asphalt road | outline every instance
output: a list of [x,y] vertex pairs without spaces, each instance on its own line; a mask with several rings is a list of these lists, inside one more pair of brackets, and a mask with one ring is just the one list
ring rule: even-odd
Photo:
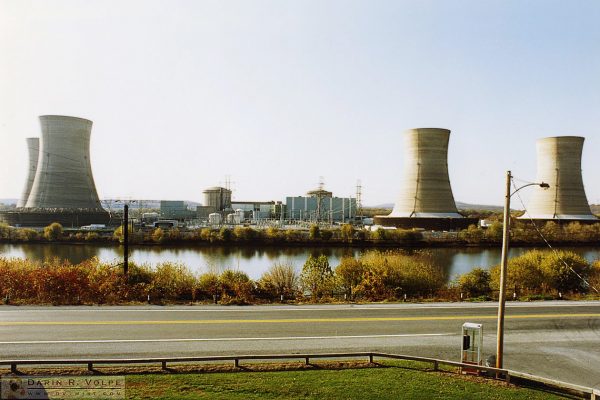
[[[152,357],[175,356],[312,352],[377,351],[459,360],[461,325],[465,322],[483,323],[484,329],[484,352],[486,356],[495,353],[497,308],[494,303],[421,304],[303,306],[263,306],[241,307],[199,306],[160,307],[154,306],[126,307],[0,307],[0,359]],[[545,302],[541,303],[509,303],[507,309],[505,343],[505,367],[586,386],[600,388],[600,302]]]

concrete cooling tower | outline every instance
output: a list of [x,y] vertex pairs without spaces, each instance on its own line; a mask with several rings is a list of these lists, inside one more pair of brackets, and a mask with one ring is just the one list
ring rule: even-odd
[[450,130],[435,128],[420,128],[404,131],[404,166],[400,181],[400,193],[391,215],[375,217],[375,223],[385,226],[394,226],[404,228],[420,227],[427,229],[447,229],[466,228],[469,224],[477,223],[476,219],[465,218],[458,212],[453,196],[449,178],[447,159]]
[[529,202],[527,212],[520,218],[529,218],[547,220],[571,220],[596,221],[597,219],[592,213],[585,192],[582,177],[581,162],[584,138],[573,136],[539,138],[536,143],[537,149],[537,182],[547,182],[551,188],[545,189],[536,186]]
[[34,180],[36,173],[38,160],[39,150],[39,138],[26,138],[27,143],[29,160],[28,167],[28,174],[25,186],[21,197],[17,203],[17,207],[24,207],[29,197],[30,192],[33,185]]
[[38,167],[32,189],[25,207],[30,208],[69,208],[100,209],[101,205],[96,190],[92,174],[89,149],[92,121],[80,118],[60,116],[41,116],[40,120],[42,132],[41,141],[41,149]]
[[[80,226],[95,223],[108,223],[109,215],[101,206],[92,175],[90,159],[90,139],[92,122],[86,119],[66,116],[47,115],[39,117],[42,131],[33,182],[27,182],[23,200],[25,205],[15,211],[1,213],[0,218],[12,225],[29,226],[44,226],[53,222],[58,222],[66,226]],[[28,140],[30,151],[30,175],[33,170],[32,165],[34,156],[32,154],[34,142]],[[29,192],[25,202],[25,194],[28,190]]]

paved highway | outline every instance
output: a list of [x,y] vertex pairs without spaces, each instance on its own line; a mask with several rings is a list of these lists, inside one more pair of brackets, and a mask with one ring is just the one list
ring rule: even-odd
[[[419,304],[224,307],[220,306],[188,306],[166,307],[149,306],[121,307],[0,307],[0,359],[107,357],[144,357],[311,352],[376,351],[399,353],[458,360],[460,351],[460,330],[463,322],[476,322],[484,324],[484,352],[486,356],[495,353],[497,306],[492,303],[436,303]],[[600,389],[600,302],[544,302],[540,303],[509,303],[507,310],[505,345],[505,367]]]

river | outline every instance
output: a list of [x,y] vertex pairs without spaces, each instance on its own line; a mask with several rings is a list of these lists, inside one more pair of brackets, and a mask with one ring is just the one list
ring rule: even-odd
[[[166,261],[183,263],[196,273],[202,273],[210,270],[219,271],[229,268],[244,271],[253,279],[257,279],[274,263],[290,262],[300,270],[309,254],[318,255],[323,254],[328,256],[331,267],[337,266],[342,256],[358,256],[364,252],[373,250],[369,249],[338,247],[315,247],[233,247],[229,246],[189,247],[132,246],[130,253],[130,260],[142,264],[155,265]],[[37,261],[57,257],[75,263],[97,256],[102,262],[119,262],[123,253],[121,247],[89,244],[0,244],[0,257],[8,257],[25,258]],[[500,248],[460,248],[430,248],[422,250],[431,253],[436,264],[442,268],[449,280],[476,267],[489,268],[500,263],[501,252]],[[590,261],[600,259],[600,247],[563,247],[564,250],[571,250]],[[510,250],[510,257],[517,256],[532,248],[515,247]]]

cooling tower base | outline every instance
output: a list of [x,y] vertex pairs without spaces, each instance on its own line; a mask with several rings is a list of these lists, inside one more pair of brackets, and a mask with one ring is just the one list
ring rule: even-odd
[[421,228],[426,230],[443,231],[465,229],[472,225],[477,225],[479,221],[477,218],[429,218],[407,217],[374,216],[374,224],[389,227],[393,227],[405,229]]
[[0,221],[12,226],[21,227],[44,227],[54,222],[58,222],[64,227],[79,227],[92,224],[108,224],[110,220],[110,214],[104,210],[92,209],[28,209],[24,208],[13,210],[0,212]]

